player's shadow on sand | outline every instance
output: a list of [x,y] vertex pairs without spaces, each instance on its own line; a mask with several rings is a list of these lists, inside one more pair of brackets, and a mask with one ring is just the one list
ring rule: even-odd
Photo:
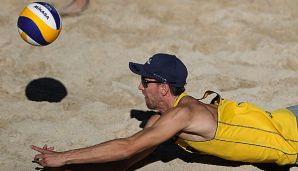
[[59,81],[55,79],[47,77],[42,77],[44,78],[39,78],[31,81],[26,87],[25,92],[25,94],[28,100],[39,102],[45,101],[52,102],[59,102],[64,98],[67,96],[67,91],[64,85]]
[[[190,163],[207,164],[221,166],[234,167],[238,167],[242,165],[253,165],[264,171],[289,171],[291,166],[278,166],[274,164],[254,164],[239,162],[225,160],[220,158],[208,155],[199,154],[193,153],[189,153],[185,151],[176,145],[172,139],[159,145],[156,150],[144,159],[140,161],[131,167],[128,171],[133,171],[141,168],[149,164],[157,161],[161,161],[165,163],[169,162],[175,159],[179,159],[185,162]],[[118,171],[117,167],[118,168],[122,168],[121,165],[123,164],[122,161],[115,161],[117,162],[112,162],[100,164],[91,164],[71,165],[67,167],[69,169],[73,171]],[[155,113],[151,111],[131,110],[131,117],[140,121],[140,127],[144,128],[149,118]],[[59,169],[51,169],[47,168],[42,171],[59,171],[66,170],[61,168]]]

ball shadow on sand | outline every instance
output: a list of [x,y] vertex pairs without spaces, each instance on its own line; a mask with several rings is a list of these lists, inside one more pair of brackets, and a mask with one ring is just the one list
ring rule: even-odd
[[67,91],[65,86],[59,81],[55,79],[47,77],[42,77],[44,78],[39,78],[31,81],[26,87],[25,92],[25,94],[28,100],[39,102],[45,101],[50,102],[59,102],[64,98],[67,96]]

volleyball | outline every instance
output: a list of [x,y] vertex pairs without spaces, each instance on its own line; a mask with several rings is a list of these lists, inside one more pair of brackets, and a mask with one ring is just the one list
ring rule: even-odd
[[59,35],[60,34],[62,25],[61,18],[57,10],[51,5],[47,3],[43,2],[34,2],[26,6],[20,14],[17,23],[18,30],[20,35],[23,40],[32,45],[37,46],[45,46],[51,43],[56,40],[56,39]]

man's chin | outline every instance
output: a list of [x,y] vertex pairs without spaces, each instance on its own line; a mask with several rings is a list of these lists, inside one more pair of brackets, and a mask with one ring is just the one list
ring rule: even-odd
[[153,110],[154,110],[154,107],[146,102],[146,105],[148,109]]

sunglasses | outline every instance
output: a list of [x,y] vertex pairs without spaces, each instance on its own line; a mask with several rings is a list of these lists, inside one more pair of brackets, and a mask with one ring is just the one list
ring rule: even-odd
[[154,80],[150,81],[152,80],[146,80],[145,77],[141,77],[141,82],[143,87],[146,88],[147,88],[149,83],[163,83],[159,81],[152,81]]

